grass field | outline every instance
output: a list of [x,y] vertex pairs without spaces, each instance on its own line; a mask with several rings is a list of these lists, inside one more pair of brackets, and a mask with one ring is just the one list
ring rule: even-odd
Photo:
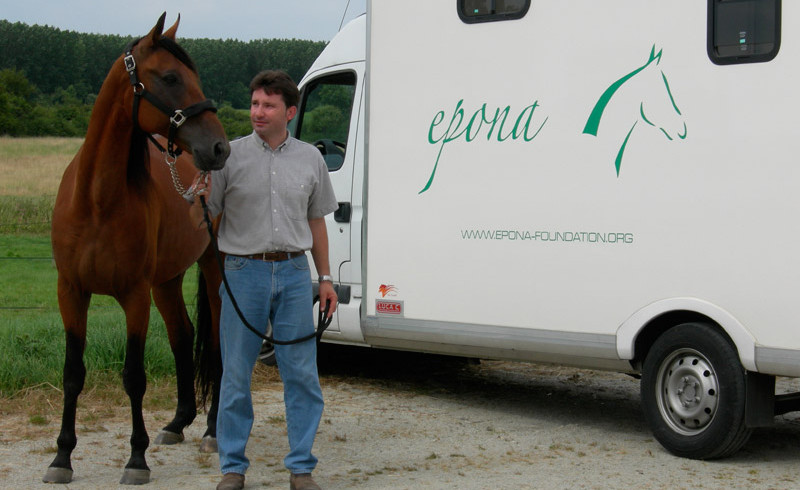
[[60,180],[64,170],[82,143],[81,138],[18,138],[0,137],[0,233],[28,233],[41,234],[49,232],[51,211]]
[[[65,346],[63,327],[57,305],[56,288],[56,272],[52,259],[49,234],[52,206],[63,171],[82,143],[80,138],[14,138],[0,137],[0,399],[3,403],[0,411],[19,405],[19,398],[31,398],[31,389],[53,390],[60,388]],[[119,374],[122,368],[126,337],[124,316],[121,309],[111,297],[93,296],[90,308],[85,360],[88,373],[85,391],[109,392],[117,398],[121,389]],[[146,354],[146,367],[150,381],[157,380],[158,385],[170,385],[175,368],[163,323],[156,309],[152,307]],[[184,288],[187,304],[193,304],[196,285],[196,271],[187,272]]]
[[83,140],[79,138],[58,138],[54,137],[34,138],[18,138],[0,137],[0,195],[9,196],[55,196],[63,172],[81,145]]

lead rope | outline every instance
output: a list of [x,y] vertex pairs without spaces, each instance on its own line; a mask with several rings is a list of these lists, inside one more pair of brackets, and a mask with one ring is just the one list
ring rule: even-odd
[[226,277],[224,266],[212,225],[207,204],[205,200],[204,196],[199,196],[203,211],[204,218],[221,274],[224,286],[230,298],[232,304],[237,314],[242,322],[249,330],[262,339],[273,344],[280,345],[291,345],[306,341],[315,338],[319,343],[323,333],[332,321],[332,317],[328,317],[328,313],[330,308],[330,300],[326,301],[325,309],[319,311],[318,320],[318,329],[310,334],[296,339],[285,341],[275,340],[272,335],[265,335],[261,333],[248,322],[238,305],[233,294]]

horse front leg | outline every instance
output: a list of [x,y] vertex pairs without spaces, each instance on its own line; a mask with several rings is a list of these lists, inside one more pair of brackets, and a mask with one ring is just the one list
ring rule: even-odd
[[175,360],[177,379],[177,391],[178,401],[175,415],[172,421],[163,428],[155,439],[155,444],[163,444],[168,445],[180,443],[184,440],[183,430],[193,422],[197,412],[197,408],[194,387],[194,371],[192,347],[194,336],[194,328],[187,313],[182,291],[182,283],[182,275],[153,288],[154,301],[165,323],[172,352]]
[[150,470],[146,463],[145,452],[149,444],[149,437],[147,433],[142,413],[143,399],[146,389],[146,376],[144,366],[144,351],[149,319],[150,296],[148,287],[140,287],[133,293],[119,300],[125,312],[127,328],[127,341],[126,354],[123,372],[123,384],[130,400],[132,423],[132,431],[130,440],[131,448],[131,454],[120,482],[122,484],[143,484],[150,482]]
[[57,454],[43,478],[44,483],[71,483],[73,471],[71,464],[71,454],[77,444],[77,439],[75,431],[75,424],[77,400],[84,386],[86,371],[83,359],[86,335],[87,313],[91,295],[78,292],[59,277],[58,284],[58,300],[66,337],[66,346],[65,361],[63,373],[63,401],[62,423],[60,433],[57,439]]

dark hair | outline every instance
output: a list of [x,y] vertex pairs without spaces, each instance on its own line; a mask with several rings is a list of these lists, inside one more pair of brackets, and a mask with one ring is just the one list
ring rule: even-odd
[[299,91],[296,84],[286,72],[281,70],[267,70],[259,73],[253,78],[250,84],[250,91],[251,95],[257,90],[263,90],[268,94],[272,94],[277,93],[281,95],[287,108],[298,105],[299,99]]

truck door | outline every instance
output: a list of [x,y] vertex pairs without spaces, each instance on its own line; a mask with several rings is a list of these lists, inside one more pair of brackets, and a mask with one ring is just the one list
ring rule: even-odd
[[[349,267],[351,256],[351,233],[353,210],[352,200],[354,159],[357,133],[357,121],[351,119],[356,91],[357,76],[354,71],[339,71],[323,74],[306,83],[302,89],[300,106],[292,128],[295,137],[316,146],[322,154],[328,168],[330,177],[339,206],[336,212],[326,217],[326,222],[329,240],[329,257],[332,275],[341,303],[349,301],[349,288],[343,288],[341,284],[351,282]],[[338,320],[336,316],[328,329],[338,330]]]

